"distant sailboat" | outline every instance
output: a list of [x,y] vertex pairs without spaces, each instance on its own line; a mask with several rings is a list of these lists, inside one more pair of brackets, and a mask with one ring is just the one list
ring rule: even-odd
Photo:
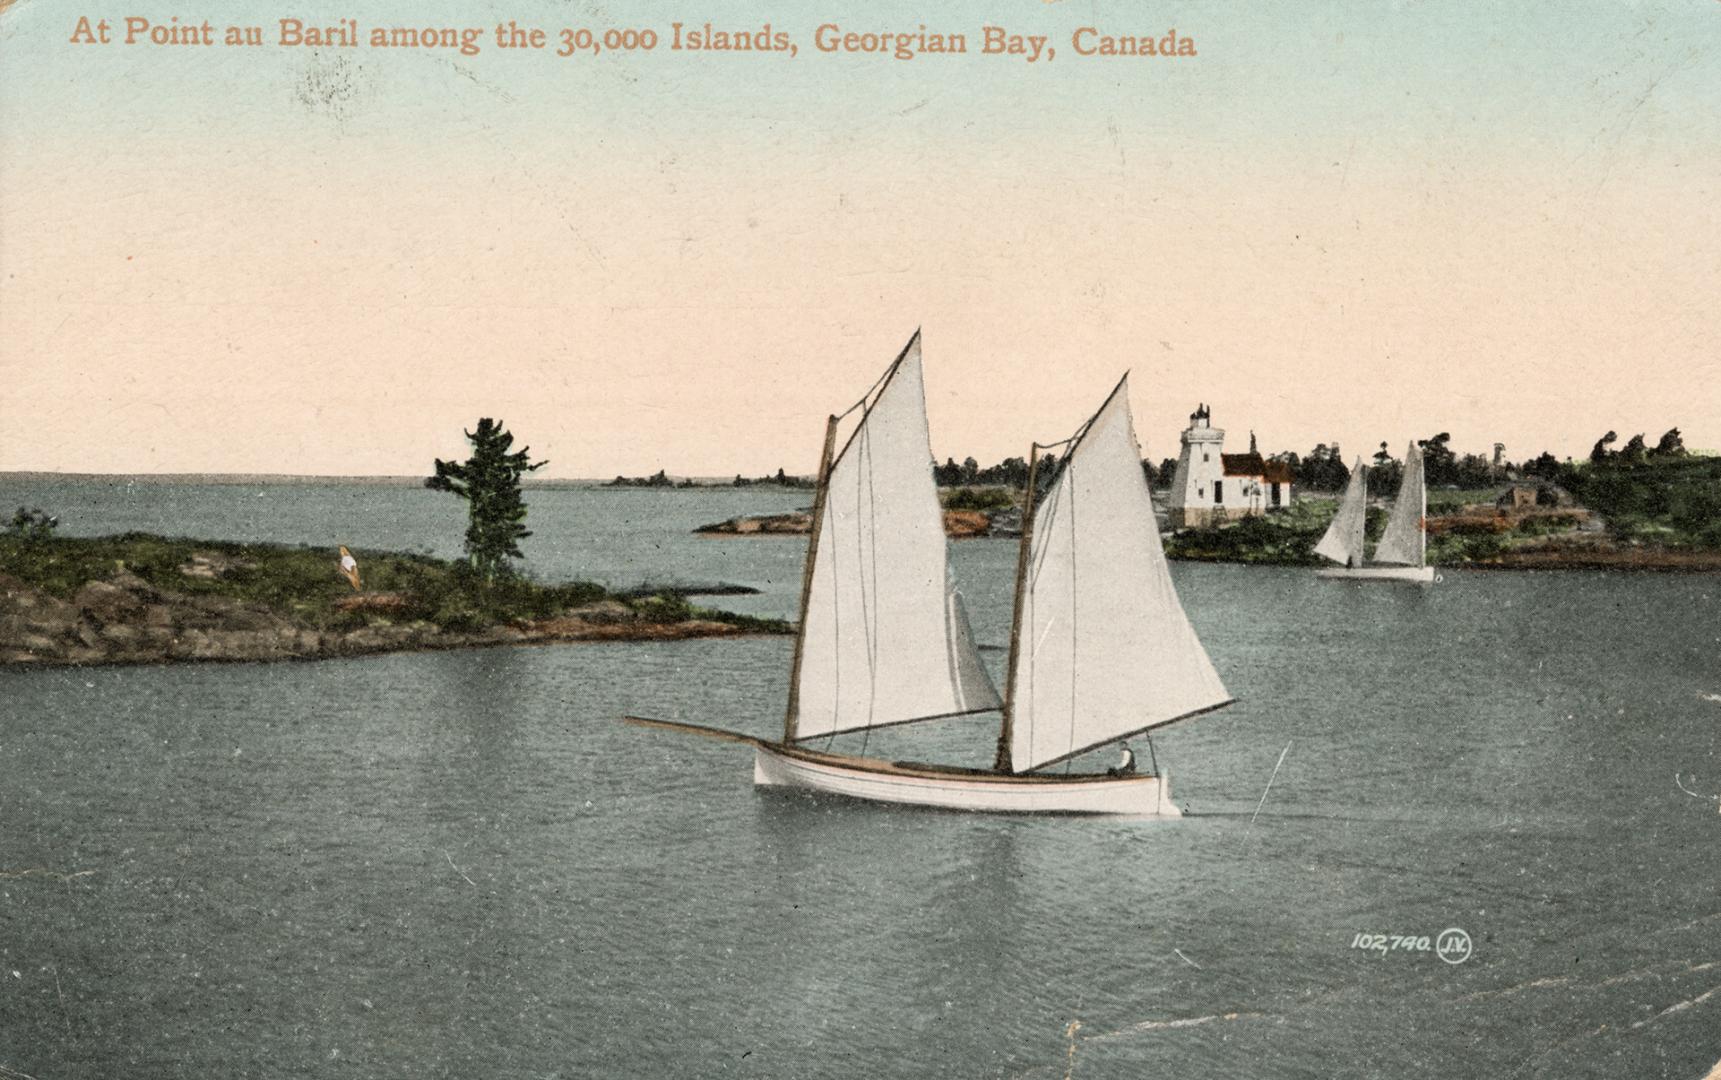
[[[1162,548],[1131,419],[1125,379],[1073,437],[1051,446],[1033,445],[1018,561],[1007,692],[1001,701],[980,661],[960,600],[951,587],[928,440],[918,332],[875,388],[855,406],[863,413],[840,453],[831,455],[841,417],[830,418],[819,478],[783,737],[772,741],[702,725],[628,717],[637,723],[753,744],[755,785],[824,792],[880,802],[991,812],[1050,812],[1178,816],[1165,776],[1127,772],[1046,773],[1040,770],[1134,735],[1225,706],[1231,700],[1178,601]],[[1002,722],[991,769],[887,761],[812,749],[805,741],[834,734],[1000,710]],[[1040,450],[1068,447],[1042,499],[1034,498]]]
[[1401,486],[1371,565],[1364,565],[1366,510],[1366,470],[1359,458],[1332,523],[1313,551],[1340,566],[1317,571],[1318,576],[1362,580],[1393,580],[1428,584],[1434,581],[1434,568],[1426,564],[1426,489],[1422,453],[1413,441],[1407,450]]

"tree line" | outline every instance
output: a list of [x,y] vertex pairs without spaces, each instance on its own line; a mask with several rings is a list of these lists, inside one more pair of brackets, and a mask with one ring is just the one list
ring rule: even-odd
[[[936,484],[942,487],[986,486],[1005,486],[1020,490],[1026,487],[1030,468],[1026,459],[1019,457],[1008,457],[996,465],[982,468],[973,457],[967,457],[960,465],[949,457],[943,465],[934,464],[933,471]],[[1045,480],[1055,468],[1056,456],[1048,453],[1039,457],[1037,467],[1041,480]]]
[[[1572,466],[1546,451],[1519,464],[1502,457],[1497,461],[1484,454],[1454,452],[1449,431],[1415,441],[1422,454],[1426,481],[1431,487],[1486,488],[1523,476],[1557,483],[1569,479]],[[1265,459],[1290,466],[1295,488],[1308,491],[1339,492],[1348,484],[1351,470],[1338,443],[1322,443],[1303,455],[1291,450],[1273,454]],[[1678,427],[1668,430],[1653,447],[1639,433],[1617,450],[1611,449],[1619,435],[1611,430],[1598,441],[1589,458],[1592,465],[1651,464],[1675,459],[1687,454]],[[944,487],[998,485],[1020,489],[1025,486],[1028,469],[1025,459],[1012,457],[985,468],[971,456],[958,464],[952,457],[933,469],[937,483]],[[1383,441],[1367,460],[1371,496],[1395,495],[1403,478],[1403,461],[1393,455],[1391,444]],[[1171,486],[1178,459],[1167,457],[1156,464],[1148,458],[1142,461],[1145,477],[1158,488]],[[1052,468],[1050,458],[1042,458],[1042,467]]]
[[[1689,457],[1678,427],[1666,431],[1652,448],[1640,433],[1615,450],[1618,434],[1610,430],[1595,443],[1585,468],[1545,452],[1519,465],[1504,461],[1499,443],[1494,458],[1452,451],[1448,431],[1417,440],[1429,486],[1482,489],[1519,476],[1543,479],[1566,488],[1587,505],[1606,504],[1614,513],[1648,519],[1664,519],[1706,537],[1721,532],[1721,466],[1715,459]],[[512,560],[523,557],[518,543],[532,534],[524,525],[527,510],[521,491],[521,477],[547,463],[530,461],[529,448],[512,451],[513,437],[500,422],[484,417],[466,436],[473,453],[466,462],[437,461],[424,486],[454,494],[468,503],[467,557],[470,568],[487,580],[512,574]],[[971,456],[959,464],[952,458],[932,466],[936,484],[945,487],[1000,486],[1020,490],[1026,488],[1030,470],[1027,460],[1013,456],[986,468]],[[1296,487],[1314,491],[1339,491],[1351,477],[1338,444],[1319,443],[1306,455],[1283,451],[1267,459],[1290,466]],[[1369,478],[1371,495],[1395,495],[1403,475],[1403,462],[1393,457],[1389,444],[1383,441],[1372,457]],[[58,521],[21,509],[8,528],[18,534],[47,534]],[[1178,461],[1166,457],[1157,465],[1145,458],[1141,466],[1148,481],[1163,489],[1171,484]],[[734,486],[765,484],[811,487],[811,481],[779,470],[775,475],[751,479],[736,475]],[[647,478],[616,478],[610,486],[677,487],[662,470]],[[1048,453],[1038,458],[1036,487],[1045,487],[1057,467],[1057,454]],[[1699,469],[1690,476],[1675,476],[1665,466],[1688,463]],[[1649,466],[1667,482],[1641,483],[1640,472]]]
[[[689,488],[714,486],[709,483],[702,483],[687,477],[678,481],[667,476],[666,470],[660,469],[657,473],[643,477],[630,477],[619,475],[601,486],[610,487]],[[764,486],[778,486],[790,488],[811,488],[817,485],[815,480],[807,477],[789,475],[780,467],[775,474],[749,478],[737,474],[728,486],[737,487]]]
[[1609,449],[1618,437],[1617,432],[1610,430],[1593,446],[1590,456],[1591,464],[1646,464],[1652,459],[1668,459],[1682,457],[1687,453],[1680,430],[1676,427],[1664,433],[1654,448],[1647,447],[1644,433],[1635,434],[1618,451]]

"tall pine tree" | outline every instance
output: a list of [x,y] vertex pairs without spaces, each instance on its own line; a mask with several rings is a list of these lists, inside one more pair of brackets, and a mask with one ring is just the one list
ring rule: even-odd
[[464,464],[435,460],[435,474],[424,482],[427,488],[451,492],[469,503],[469,522],[464,545],[471,566],[488,580],[511,572],[509,559],[522,557],[518,542],[533,534],[522,525],[528,511],[521,494],[520,476],[543,466],[548,462],[529,463],[529,447],[510,453],[513,438],[500,423],[486,417],[479,421],[475,432],[464,432],[473,447],[473,454]]

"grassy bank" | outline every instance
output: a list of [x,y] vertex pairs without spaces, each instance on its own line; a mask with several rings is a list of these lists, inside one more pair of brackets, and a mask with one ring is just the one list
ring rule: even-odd
[[940,504],[947,510],[989,512],[1012,509],[1018,505],[1020,494],[1008,488],[999,486],[967,486],[939,490]]
[[[1290,508],[1270,515],[1248,518],[1221,526],[1177,531],[1165,542],[1168,556],[1175,559],[1229,562],[1264,565],[1314,566],[1327,564],[1313,552],[1336,511],[1336,500],[1310,499],[1297,501]],[[1455,565],[1496,560],[1517,542],[1545,536],[1547,527],[1537,519],[1504,526],[1504,529],[1459,527],[1429,535],[1427,555],[1431,565]],[[1371,544],[1379,540],[1388,514],[1378,507],[1368,509],[1366,535]]]
[[1605,461],[1564,467],[1560,480],[1581,502],[1603,516],[1610,536],[1627,543],[1650,544],[1689,551],[1721,551],[1721,456],[1682,455],[1633,461],[1614,458]]
[[[1551,569],[1563,568],[1710,571],[1721,569],[1721,464],[1705,458],[1702,463],[1623,477],[1618,470],[1599,471],[1583,488],[1585,506],[1503,510],[1494,505],[1495,491],[1446,491],[1429,493],[1427,560],[1431,565]],[[1314,566],[1324,562],[1312,553],[1337,509],[1337,498],[1300,498],[1283,511],[1214,527],[1180,530],[1167,539],[1166,550],[1171,558],[1267,565]],[[1368,509],[1366,534],[1371,543],[1378,540],[1388,515],[1382,507]]]
[[[1175,559],[1269,565],[1314,565],[1320,561],[1312,552],[1336,511],[1337,499],[1298,499],[1284,509],[1269,515],[1252,517],[1221,526],[1179,530],[1166,539],[1166,554]],[[1370,513],[1371,537],[1383,526],[1384,518]]]

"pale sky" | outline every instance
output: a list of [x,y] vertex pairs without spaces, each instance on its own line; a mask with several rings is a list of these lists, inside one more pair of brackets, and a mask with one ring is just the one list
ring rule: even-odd
[[[1721,449],[1721,2],[1699,0],[1587,3],[1053,3],[857,4],[808,17],[796,3],[366,3],[363,10],[222,3],[216,24],[258,24],[273,43],[277,16],[378,25],[655,26],[666,40],[649,55],[480,52],[72,45],[76,17],[128,14],[25,0],[0,15],[0,470],[422,474],[433,457],[465,456],[461,428],[498,416],[561,477],[813,471],[826,415],[853,402],[922,326],[934,451],[987,463],[1070,433],[1128,368],[1144,453],[1172,457],[1187,416],[1203,400],[1239,449],[1253,428],[1266,452],[1338,441],[1348,456],[1447,430],[1459,451],[1581,455],[1607,429],[1654,438],[1677,423],[1690,446]],[[967,33],[970,55],[902,60],[818,54],[813,31],[827,20],[850,28]],[[711,20],[720,28],[789,31],[798,57],[672,52],[670,22]],[[1077,26],[1193,37],[1197,58],[1080,59],[1070,47]],[[985,24],[1048,37],[1050,63],[977,55]],[[209,10],[160,4],[148,17],[199,21]]]

